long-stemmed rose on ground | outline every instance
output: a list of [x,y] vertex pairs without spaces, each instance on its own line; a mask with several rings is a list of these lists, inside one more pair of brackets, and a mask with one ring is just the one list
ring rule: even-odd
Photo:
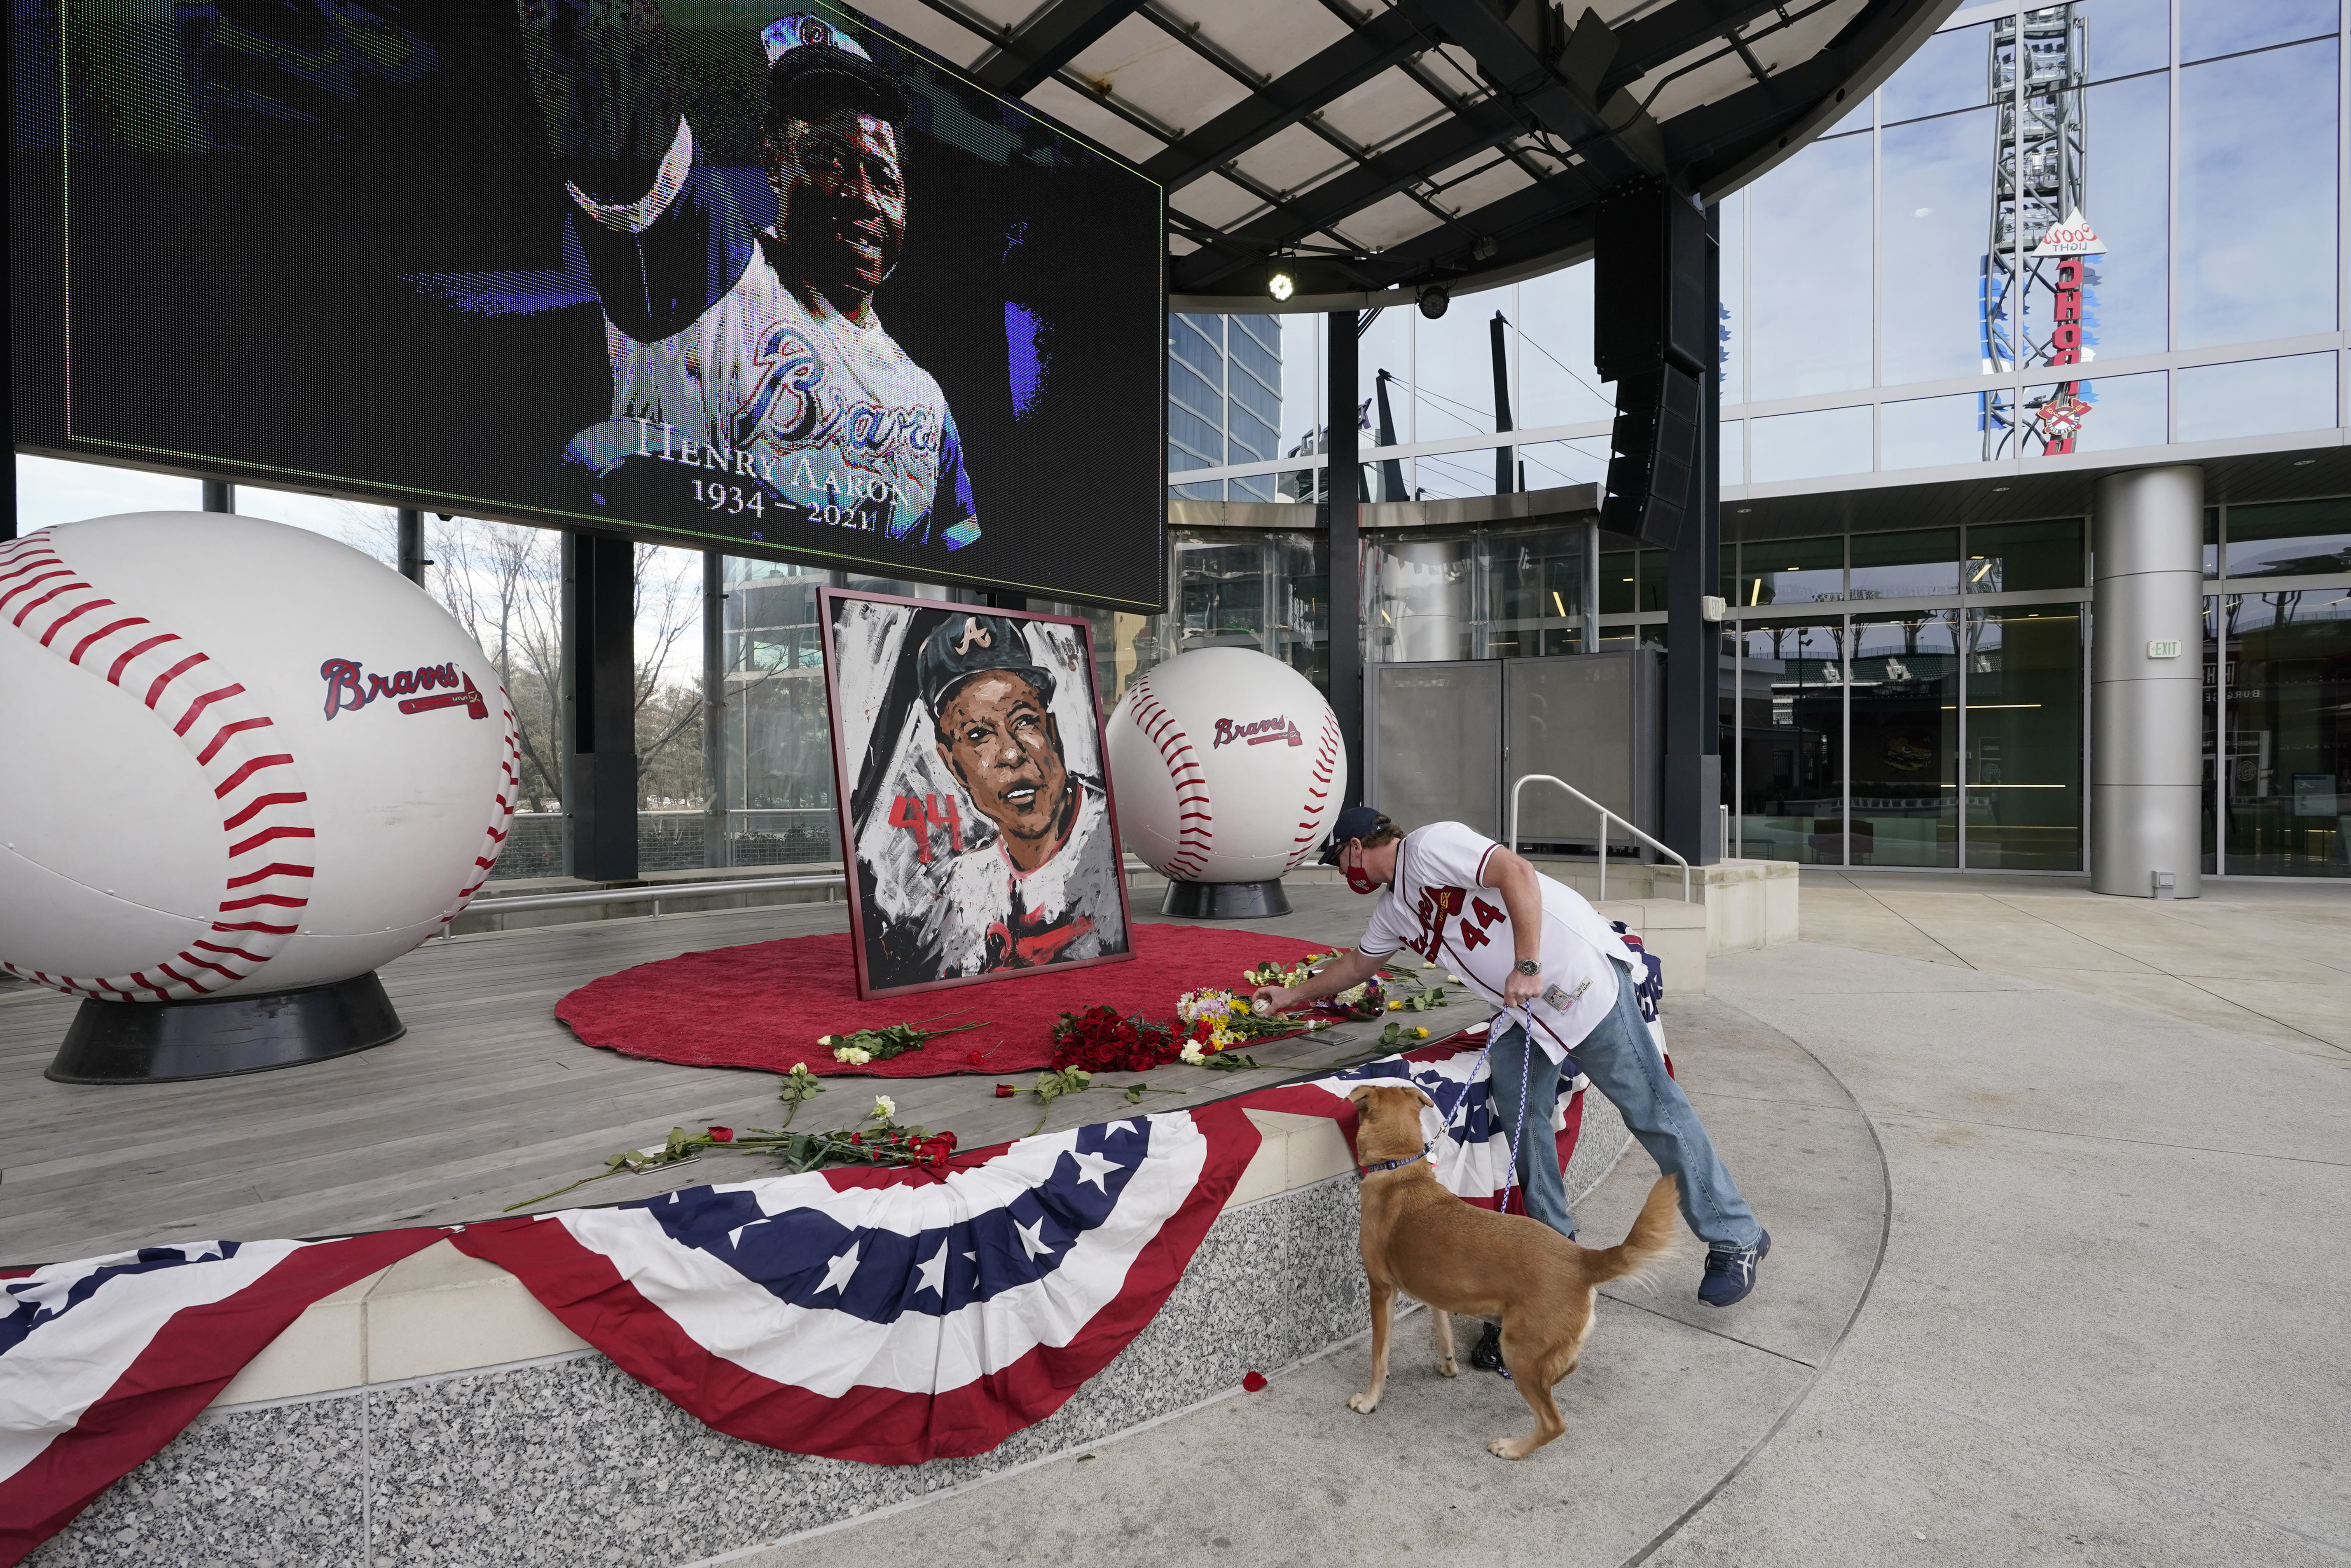
[[[956,1145],[954,1133],[897,1124],[895,1102],[879,1095],[864,1121],[852,1128],[806,1134],[709,1125],[696,1134],[674,1126],[664,1144],[620,1152],[609,1157],[601,1172],[538,1197],[510,1205],[503,1212],[534,1206],[605,1177],[643,1173],[689,1162],[716,1146],[771,1155],[782,1160],[792,1175],[832,1165],[902,1166],[943,1170]],[[795,1096],[793,1081],[789,1081],[782,1095],[792,1108],[821,1086]]]
[[819,1037],[817,1044],[831,1051],[835,1061],[850,1065],[863,1065],[872,1061],[884,1061],[924,1047],[931,1039],[985,1027],[984,1020],[960,1024],[942,1029],[926,1029],[921,1026],[960,1015],[968,1009],[930,1019]]

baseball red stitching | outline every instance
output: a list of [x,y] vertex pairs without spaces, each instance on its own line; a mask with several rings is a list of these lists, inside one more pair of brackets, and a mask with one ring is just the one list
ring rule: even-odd
[[[1309,786],[1306,793],[1311,800],[1301,802],[1302,818],[1297,825],[1301,831],[1293,839],[1294,849],[1286,865],[1292,870],[1301,863],[1322,838],[1323,816],[1328,810],[1329,790]],[[1343,742],[1334,716],[1326,707],[1321,729],[1313,777],[1315,784],[1329,785],[1342,751]]]
[[1173,879],[1185,880],[1206,868],[1213,847],[1213,808],[1204,771],[1185,731],[1179,727],[1174,715],[1152,695],[1148,674],[1137,679],[1129,693],[1130,719],[1159,752],[1176,792],[1178,845],[1160,871]]
[[[315,837],[298,765],[277,739],[258,734],[275,727],[241,684],[192,678],[175,693],[175,685],[211,659],[201,651],[188,652],[180,635],[162,631],[131,643],[124,634],[153,623],[143,616],[125,616],[82,637],[68,651],[53,642],[59,629],[91,612],[116,605],[74,576],[44,529],[0,548],[0,612],[45,581],[56,586],[16,608],[11,624],[77,668],[94,652],[110,661],[103,680],[127,691],[147,679],[142,703],[161,718],[176,712],[172,732],[188,749],[225,809],[224,835],[239,834],[227,847],[228,872],[209,936],[233,937],[229,945],[200,937],[183,950],[121,977],[52,976],[0,960],[10,972],[71,994],[117,1000],[183,1000],[211,994],[259,970],[299,928],[280,912],[303,909],[314,867],[304,860],[246,860],[274,846],[276,855],[290,852],[288,842]],[[183,645],[151,661],[152,677],[131,667],[175,642]],[[35,619],[36,612],[62,600],[54,614]]]
[[493,803],[482,849],[475,858],[475,875],[440,916],[439,925],[444,929],[466,906],[488,878],[509,834],[514,801],[519,793],[519,747],[517,724],[503,683],[493,683],[497,693],[503,730],[499,779],[493,791]]

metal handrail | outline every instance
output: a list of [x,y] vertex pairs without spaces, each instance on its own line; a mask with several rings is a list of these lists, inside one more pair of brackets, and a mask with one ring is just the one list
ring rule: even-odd
[[[599,906],[620,903],[653,902],[653,918],[660,918],[662,901],[800,886],[845,886],[845,875],[838,874],[799,877],[784,876],[714,882],[643,884],[633,887],[544,894],[489,897],[469,904],[463,914],[498,914],[569,907]],[[445,926],[441,934],[445,939],[454,934]]]
[[1608,846],[1608,823],[1614,822],[1645,843],[1681,865],[1684,903],[1691,903],[1690,864],[1684,857],[1646,831],[1553,775],[1521,775],[1512,788],[1508,825],[1509,844],[1514,854],[1518,849],[1520,792],[1529,782],[1541,782],[1555,785],[1583,804],[1596,810],[1602,820],[1597,845],[1598,880],[1596,898],[1604,900]]

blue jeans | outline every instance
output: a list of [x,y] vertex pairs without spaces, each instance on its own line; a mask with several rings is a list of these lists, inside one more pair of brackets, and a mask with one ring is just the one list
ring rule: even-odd
[[[1679,1177],[1679,1207],[1689,1228],[1715,1252],[1756,1246],[1762,1230],[1719,1158],[1696,1113],[1660,1059],[1631,985],[1620,972],[1617,1002],[1612,1013],[1573,1048],[1570,1062],[1554,1067],[1539,1049],[1531,1053],[1525,1030],[1514,1023],[1495,1039],[1489,1060],[1495,1112],[1502,1129],[1525,1128],[1525,1135],[1514,1140],[1518,1180],[1524,1189],[1526,1212],[1567,1237],[1575,1235],[1554,1142],[1548,1134],[1562,1082],[1580,1068],[1594,1087],[1616,1105],[1633,1134],[1666,1174]],[[1518,1105],[1523,1076],[1526,1105]]]

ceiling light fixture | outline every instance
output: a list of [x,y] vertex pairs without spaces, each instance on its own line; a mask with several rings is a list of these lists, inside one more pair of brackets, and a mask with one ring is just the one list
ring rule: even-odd
[[1271,298],[1278,302],[1285,302],[1291,298],[1295,291],[1294,280],[1287,271],[1275,271],[1269,281],[1269,292]]

